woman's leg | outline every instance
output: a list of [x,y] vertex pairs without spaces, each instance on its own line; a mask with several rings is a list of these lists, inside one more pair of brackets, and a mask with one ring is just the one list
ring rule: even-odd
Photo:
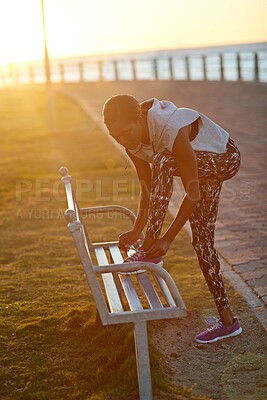
[[147,228],[143,245],[144,250],[147,250],[159,236],[161,231],[164,219],[166,214],[173,189],[173,177],[176,166],[176,162],[173,156],[170,152],[164,151],[155,155],[153,159],[152,170],[150,201]]
[[[173,190],[173,176],[177,167],[175,159],[171,152],[167,151],[164,151],[156,154],[153,159],[152,170],[152,176],[150,200],[147,229],[143,246],[146,251],[159,236]],[[229,179],[236,174],[240,164],[240,153],[233,140],[230,138],[227,147],[227,152],[224,154],[218,154],[206,152],[196,152],[198,163],[198,168],[199,176],[203,175],[205,178],[214,177],[217,179],[224,180]]]
[[[215,303],[219,313],[223,310],[227,310],[230,307],[222,278],[219,259],[214,244],[215,226],[218,209],[220,192],[223,182],[213,179],[208,180],[200,180],[200,188],[201,198],[194,210],[189,219],[192,232],[192,244],[198,258],[200,267],[205,278],[210,291],[214,297]],[[232,314],[228,320],[229,321],[222,321],[229,326],[233,322]]]
[[226,153],[219,154],[210,152],[200,151],[195,151],[198,164],[198,174],[200,179],[216,179],[222,181],[228,180],[235,176],[239,169],[240,168],[241,158],[240,152],[235,143],[230,137],[229,139]]
[[192,243],[198,257],[200,266],[209,288],[214,297],[215,303],[221,318],[225,325],[230,325],[233,321],[233,316],[229,304],[221,274],[220,265],[217,252],[214,246],[215,225],[217,216],[220,193],[223,181],[231,178],[236,174],[240,166],[240,152],[231,138],[227,146],[227,152],[223,154],[218,154],[207,152],[196,152],[198,167],[198,171],[200,182],[201,200],[196,206],[192,214],[189,219],[191,226],[193,239]]

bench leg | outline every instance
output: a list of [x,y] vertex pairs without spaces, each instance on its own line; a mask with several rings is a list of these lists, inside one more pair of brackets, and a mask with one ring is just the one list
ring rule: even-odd
[[147,322],[139,322],[134,324],[135,345],[136,353],[137,368],[139,388],[139,392],[140,400],[152,400],[152,388],[151,381],[150,364],[148,344],[147,329]]

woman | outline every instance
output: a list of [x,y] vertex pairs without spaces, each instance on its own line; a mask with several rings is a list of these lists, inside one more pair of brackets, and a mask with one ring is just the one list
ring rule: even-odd
[[[240,152],[227,132],[204,115],[194,110],[186,108],[177,108],[172,102],[150,99],[140,104],[132,95],[116,95],[107,100],[103,108],[103,118],[109,132],[117,142],[124,146],[136,169],[141,186],[138,215],[133,229],[121,235],[119,241],[121,247],[125,250],[137,240],[143,228],[147,225],[145,238],[141,248],[124,261],[148,261],[162,265],[162,257],[168,250],[172,242],[185,223],[189,219],[192,232],[192,245],[198,257],[199,263],[209,288],[213,295],[220,318],[216,323],[196,336],[195,341],[202,343],[208,343],[239,334],[243,331],[237,318],[233,316],[222,279],[219,260],[214,244],[215,223],[218,209],[219,197],[223,181],[232,178],[237,172],[240,165]],[[172,192],[174,175],[180,176],[186,193],[175,218],[164,235],[160,239],[160,233]]]

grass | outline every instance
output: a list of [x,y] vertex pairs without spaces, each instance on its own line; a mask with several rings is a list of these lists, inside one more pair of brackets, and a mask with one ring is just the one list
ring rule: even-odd
[[[9,90],[0,92],[1,101],[0,116],[1,176],[0,199],[0,257],[1,269],[0,302],[0,398],[7,400],[46,400],[72,399],[77,400],[110,400],[129,399],[137,399],[137,381],[132,326],[103,327],[98,317],[85,277],[63,217],[66,204],[63,188],[60,184],[58,170],[61,165],[67,165],[76,182],[77,193],[82,206],[119,203],[136,211],[138,188],[135,175],[131,168],[125,169],[126,161],[120,152],[111,146],[109,139],[81,109],[70,100],[58,94],[55,99],[57,133],[49,133],[45,93],[41,91]],[[182,231],[166,257],[167,268],[177,282],[183,297],[192,312],[212,306],[212,299],[203,298],[203,290],[207,291],[186,233]],[[154,392],[173,392],[177,398],[196,398],[191,389],[177,388],[170,384],[169,370],[162,355],[150,344]],[[87,222],[92,225],[94,232],[93,240],[115,239],[119,233],[130,227],[128,222],[118,217],[107,221],[98,218]],[[171,221],[168,215],[165,226]],[[149,329],[156,329],[153,322]]]

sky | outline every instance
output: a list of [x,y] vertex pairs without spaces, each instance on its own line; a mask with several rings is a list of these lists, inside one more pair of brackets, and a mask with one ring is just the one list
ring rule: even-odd
[[[266,22],[267,8],[267,0],[44,0],[48,48],[50,57],[55,58],[106,53],[116,53],[166,49],[201,47],[230,44],[261,42],[267,42],[267,26]],[[43,34],[41,4],[41,0],[0,0],[0,65],[12,62],[39,60],[43,58]]]

